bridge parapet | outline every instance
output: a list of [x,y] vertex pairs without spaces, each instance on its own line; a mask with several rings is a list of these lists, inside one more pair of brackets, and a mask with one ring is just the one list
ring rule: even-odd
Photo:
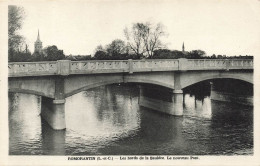
[[57,73],[58,66],[56,61],[43,61],[41,62],[16,62],[8,63],[8,67],[9,77],[30,76],[45,75],[56,75]]
[[71,64],[71,74],[90,73],[111,73],[116,72],[114,73],[121,72],[134,72],[155,71],[165,71],[178,70],[178,60],[170,60],[164,59],[166,60],[121,60],[91,61],[72,61]]
[[174,71],[178,70],[179,62],[179,60],[177,59],[150,59],[148,60],[134,60],[133,63],[133,71],[137,72],[150,71]]
[[59,75],[82,74],[108,73],[121,73],[128,72],[126,73],[140,72],[163,71],[203,70],[218,70],[249,69],[253,69],[253,59],[186,59],[182,58],[180,59],[166,59],[132,60],[106,60],[76,61],[64,60],[56,61],[34,62],[18,62],[8,63],[9,77],[37,76],[50,75]]
[[95,60],[91,61],[71,61],[71,68],[70,73],[72,74],[76,74],[95,73],[111,73],[116,72],[114,73],[121,72],[128,72],[129,70],[129,63],[131,63],[127,60],[120,60],[122,61],[114,60],[109,60],[105,61],[103,60],[101,61]]
[[253,69],[253,60],[251,59],[187,59],[187,63],[183,64],[188,70],[221,70],[238,69]]

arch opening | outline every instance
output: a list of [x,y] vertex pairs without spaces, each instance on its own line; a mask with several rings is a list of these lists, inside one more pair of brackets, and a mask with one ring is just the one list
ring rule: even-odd
[[209,79],[198,82],[195,83],[185,87],[183,90],[186,91],[190,89],[195,89],[197,88],[203,90],[203,89],[208,90],[212,89],[212,88],[219,91],[226,92],[243,95],[253,95],[253,84],[250,82],[243,80],[231,78],[216,78],[214,79]]
[[182,78],[182,89],[183,89],[194,84],[204,81],[211,80],[223,79],[238,80],[246,82],[253,84],[253,76],[252,74],[248,75],[248,74],[243,75],[238,73],[239,74],[229,74],[223,73],[225,74],[220,73],[216,74],[211,74],[209,73],[204,76],[199,75],[194,77],[195,76],[189,75],[183,75]]
[[84,91],[99,87],[104,86],[116,84],[117,85],[122,85],[126,84],[131,85],[141,85],[150,88],[161,89],[159,88],[166,89],[166,91],[169,91],[173,89],[173,86],[169,86],[168,84],[163,84],[163,86],[161,82],[154,82],[156,81],[147,82],[138,80],[134,80],[132,79],[130,80],[123,80],[125,81],[120,80],[116,80],[108,82],[105,82],[93,84],[87,85],[83,87],[77,89],[67,93],[65,95],[66,98],[79,93],[83,91]]
[[219,78],[215,79],[210,79],[201,81],[186,87],[183,90],[185,95],[186,94],[194,95],[196,99],[204,101],[203,100],[204,98],[209,97],[214,100],[231,102],[238,103],[245,105],[253,105],[253,84],[243,80],[226,78]]

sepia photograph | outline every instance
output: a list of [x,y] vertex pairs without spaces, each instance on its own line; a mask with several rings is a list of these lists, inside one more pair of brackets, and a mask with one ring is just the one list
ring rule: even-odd
[[[123,0],[49,1],[7,1],[1,8],[5,8],[6,22],[6,41],[2,40],[6,47],[5,65],[6,93],[6,109],[0,110],[7,113],[6,121],[7,159],[6,165],[11,165],[10,158],[17,158],[25,160],[30,157],[63,157],[63,162],[67,164],[80,160],[87,164],[91,159],[93,164],[100,162],[140,162],[147,160],[148,164],[165,162],[171,165],[175,162],[200,161],[213,157],[221,158],[228,157],[251,161],[250,165],[258,165],[259,144],[256,140],[259,128],[256,122],[258,116],[256,102],[257,98],[256,85],[260,77],[256,75],[257,61],[260,51],[260,0],[199,0],[195,1],[189,0],[138,0],[127,1]],[[225,159],[220,164],[225,164]]]

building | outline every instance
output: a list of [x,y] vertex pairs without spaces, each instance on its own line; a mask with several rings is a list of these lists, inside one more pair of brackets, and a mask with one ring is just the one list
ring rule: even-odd
[[39,30],[38,29],[38,34],[37,39],[34,44],[34,53],[37,53],[35,52],[41,53],[42,51],[42,42],[40,40]]

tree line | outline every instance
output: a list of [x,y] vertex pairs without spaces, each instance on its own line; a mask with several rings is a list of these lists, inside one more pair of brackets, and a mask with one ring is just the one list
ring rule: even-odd
[[175,59],[179,58],[198,59],[213,59],[238,58],[251,59],[254,57],[249,55],[243,56],[239,55],[239,56],[214,55],[207,56],[204,50],[194,50],[187,52],[177,50],[173,50],[167,49],[166,44],[162,43],[162,39],[168,35],[163,24],[159,23],[155,24],[149,22],[141,23],[143,22],[134,23],[129,27],[127,27],[123,30],[125,38],[125,41],[121,39],[114,39],[111,43],[104,46],[102,45],[97,46],[95,50],[94,56],[88,55],[64,55],[63,50],[58,49],[58,47],[54,45],[45,47],[41,52],[36,52],[32,54],[28,48],[28,46],[25,42],[25,38],[18,33],[22,26],[23,21],[25,17],[24,11],[22,7],[14,6],[10,5],[8,8],[8,61],[11,62],[43,61],[50,61],[63,60],[65,59],[74,61],[89,60],[115,60],[138,59]]

